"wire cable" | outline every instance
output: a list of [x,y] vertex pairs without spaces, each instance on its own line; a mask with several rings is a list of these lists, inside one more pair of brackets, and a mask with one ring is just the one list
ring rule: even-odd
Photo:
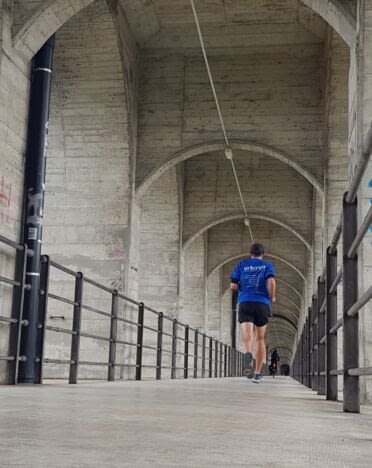
[[230,155],[231,156],[227,158],[230,160],[233,172],[237,186],[242,206],[244,211],[245,217],[245,224],[247,225],[253,244],[254,240],[252,230],[250,225],[244,200],[241,188],[234,163],[224,122],[218,99],[213,79],[211,72],[203,38],[198,17],[194,2],[194,0],[190,0],[192,10],[200,43],[204,60],[208,75],[217,110],[222,129],[223,134],[226,146],[226,150],[228,150]]

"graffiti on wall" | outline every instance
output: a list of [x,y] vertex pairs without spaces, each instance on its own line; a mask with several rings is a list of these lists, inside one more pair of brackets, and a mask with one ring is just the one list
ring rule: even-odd
[[11,183],[6,180],[4,176],[0,176],[0,220],[4,222],[10,223],[11,193],[12,187]]

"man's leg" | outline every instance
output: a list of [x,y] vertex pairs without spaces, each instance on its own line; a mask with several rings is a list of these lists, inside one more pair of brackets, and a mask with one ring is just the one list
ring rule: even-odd
[[253,358],[252,354],[254,335],[253,328],[254,330],[254,324],[250,322],[242,322],[241,325],[243,345],[243,348],[245,352],[245,368],[243,373],[247,378],[252,379],[254,375],[253,362]]
[[241,325],[243,344],[243,348],[245,353],[250,352],[248,353],[252,353],[254,336],[254,324],[250,322],[242,322]]
[[263,365],[266,360],[266,355],[265,336],[267,325],[266,325],[259,327],[258,325],[256,328],[256,374],[260,374]]

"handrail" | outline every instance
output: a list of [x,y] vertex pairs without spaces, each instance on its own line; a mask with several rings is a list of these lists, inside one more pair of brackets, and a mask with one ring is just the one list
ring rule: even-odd
[[[327,252],[327,262],[318,280],[318,289],[314,294],[308,317],[304,324],[294,356],[292,371],[294,377],[301,382],[321,394],[325,394],[327,399],[336,400],[338,396],[337,381],[337,376],[342,375],[344,380],[343,391],[344,397],[343,406],[345,412],[360,412],[359,377],[363,376],[372,375],[372,367],[358,367],[358,313],[372,298],[372,285],[359,296],[357,277],[358,273],[358,258],[356,254],[372,222],[372,205],[358,228],[357,223],[357,192],[366,169],[372,152],[372,125],[369,130],[359,159],[355,167],[353,176],[349,185],[349,189],[344,196],[343,209]],[[344,369],[337,369],[337,331],[343,326],[343,363]],[[342,280],[343,290],[343,315],[337,319],[337,288]],[[342,236],[343,259],[341,268],[337,271],[337,245]]]
[[[25,357],[20,354],[20,340],[22,327],[28,327],[28,321],[23,319],[23,303],[25,291],[30,286],[26,284],[26,265],[27,257],[32,253],[25,244],[18,243],[11,240],[0,234],[0,243],[15,250],[14,261],[14,276],[10,278],[0,275],[0,284],[7,284],[13,291],[13,296],[11,301],[9,301],[9,316],[5,315],[0,315],[0,323],[7,324],[8,334],[8,351],[6,355],[1,355],[0,360],[7,361],[7,370],[6,383],[13,384],[17,383],[19,362],[25,362]],[[0,312],[5,313],[6,302]]]
[[357,251],[357,250],[361,243],[370,226],[372,223],[372,204],[371,204],[368,211],[366,216],[363,221],[353,242],[348,252],[347,253],[348,258],[353,258]]
[[[244,354],[208,335],[159,311],[85,276],[81,273],[71,270],[44,256],[43,262],[75,278],[75,298],[71,299],[47,291],[45,296],[73,307],[74,315],[72,329],[46,324],[46,310],[43,315],[44,323],[38,323],[39,329],[44,329],[50,332],[61,333],[71,335],[72,339],[70,359],[62,359],[51,357],[38,356],[37,361],[41,367],[45,364],[68,364],[70,369],[69,383],[76,383],[78,379],[78,370],[80,366],[108,366],[108,380],[115,380],[115,368],[122,368],[135,369],[136,380],[142,380],[142,369],[155,369],[157,379],[161,378],[162,370],[169,369],[171,373],[171,378],[175,378],[179,370],[183,371],[184,378],[188,378],[188,371],[192,369],[194,378],[218,376],[225,377],[242,375],[244,364]],[[110,350],[107,362],[85,361],[79,359],[80,338],[97,340],[109,343]],[[88,312],[106,317],[111,323],[110,337],[96,334],[81,330],[81,323],[85,316],[82,312]],[[111,311],[107,312],[101,308],[94,307],[85,303],[82,293],[85,283],[111,295],[112,304]],[[130,362],[116,363],[116,345],[123,345],[135,348],[136,364]],[[138,318],[136,322],[118,314],[118,300],[136,305],[138,309]],[[137,336],[137,343],[118,338],[117,323],[122,323],[135,327]],[[144,363],[142,354],[144,350],[156,353],[156,365]],[[155,314],[155,318],[158,322],[157,326],[145,324],[146,316],[145,312]],[[156,346],[145,341],[144,330],[155,335]],[[169,353],[173,365],[167,366],[162,362],[164,353]],[[172,339],[172,348],[168,349],[162,345],[163,337]],[[163,327],[164,320],[172,325],[172,332],[168,333]],[[177,363],[177,359],[182,357],[185,363],[182,368]],[[189,359],[193,360],[194,367],[190,369],[187,363]],[[50,280],[49,276],[41,280],[48,285]],[[198,343],[198,336],[204,337],[202,343]],[[202,356],[198,356],[198,349],[202,349]],[[194,353],[188,348],[193,345]],[[49,274],[48,267],[45,271]],[[182,350],[177,349],[182,345]],[[202,365],[200,369],[200,359]]]
[[354,202],[361,182],[367,167],[372,151],[372,123],[369,129],[363,146],[361,155],[355,167],[353,176],[351,181],[349,185],[349,189],[346,198],[346,202],[350,204]]

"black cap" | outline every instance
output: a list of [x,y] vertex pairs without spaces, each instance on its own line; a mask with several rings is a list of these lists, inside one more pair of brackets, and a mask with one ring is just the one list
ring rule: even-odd
[[253,245],[252,243],[250,250],[250,254],[256,257],[262,256],[264,253],[264,249],[263,245],[258,243],[254,243]]

